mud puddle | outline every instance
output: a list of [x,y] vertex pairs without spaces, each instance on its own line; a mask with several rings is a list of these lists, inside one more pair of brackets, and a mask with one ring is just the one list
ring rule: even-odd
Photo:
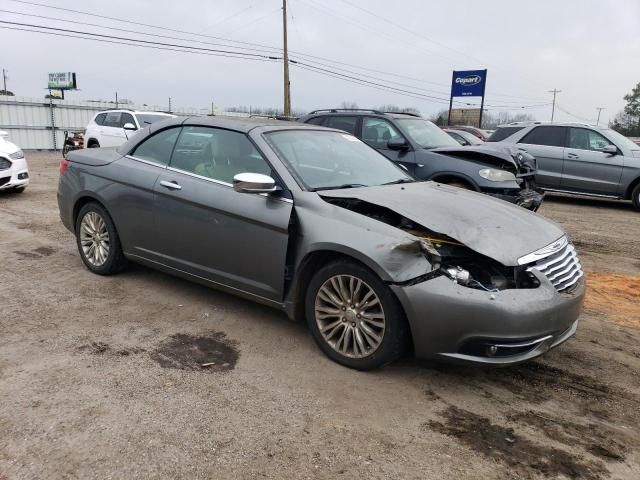
[[513,468],[524,478],[533,478],[539,475],[552,478],[559,477],[589,480],[598,480],[609,473],[602,462],[575,455],[561,449],[536,443],[510,428],[494,424],[487,418],[450,405],[441,415],[446,419],[444,423],[432,421],[424,426],[442,434],[453,437],[484,456]]
[[234,369],[239,357],[239,352],[234,341],[228,340],[223,332],[213,332],[203,336],[195,336],[184,334],[175,334],[160,344],[156,350],[150,354],[152,359],[165,368],[171,368],[209,372],[220,372]]

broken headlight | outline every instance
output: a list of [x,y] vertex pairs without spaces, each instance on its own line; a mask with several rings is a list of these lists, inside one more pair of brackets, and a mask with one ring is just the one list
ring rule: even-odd
[[491,168],[485,168],[487,169],[482,169],[478,172],[480,177],[484,178],[490,181],[500,182],[503,181],[516,181],[516,177],[513,173],[503,170]]

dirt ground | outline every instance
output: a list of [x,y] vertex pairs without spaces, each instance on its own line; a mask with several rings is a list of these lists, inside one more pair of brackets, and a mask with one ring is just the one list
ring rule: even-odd
[[537,361],[512,368],[485,370],[405,360],[373,373],[354,372],[329,361],[314,344],[304,326],[289,321],[277,311],[138,266],[108,279],[88,273],[80,261],[73,237],[59,222],[56,200],[58,154],[29,153],[33,182],[24,194],[0,195],[0,479],[249,478],[535,479],[540,478],[601,479],[640,479],[640,216],[628,203],[549,196],[540,213],[560,223],[572,235],[588,275],[590,286],[584,315],[574,338]]

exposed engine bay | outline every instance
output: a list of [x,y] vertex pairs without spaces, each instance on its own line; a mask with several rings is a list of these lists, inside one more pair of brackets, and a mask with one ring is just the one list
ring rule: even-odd
[[420,280],[425,280],[443,275],[460,285],[471,288],[492,292],[508,289],[535,288],[539,286],[539,281],[534,275],[526,271],[526,267],[507,267],[494,260],[471,249],[458,241],[447,236],[430,230],[387,208],[379,206],[357,199],[323,197],[327,202],[374,219],[402,230],[421,239],[420,246],[433,269]]

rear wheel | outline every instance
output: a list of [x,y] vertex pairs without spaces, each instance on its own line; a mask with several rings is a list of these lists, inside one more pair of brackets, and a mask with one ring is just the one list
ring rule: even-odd
[[123,269],[126,264],[126,260],[123,254],[119,238],[113,222],[106,210],[99,203],[91,202],[81,208],[76,221],[76,236],[78,249],[81,257],[87,268],[94,273],[101,275],[110,275]]
[[408,348],[409,330],[400,304],[388,287],[372,272],[357,263],[347,260],[339,260],[322,267],[313,277],[307,289],[305,306],[307,323],[316,341],[325,354],[335,361],[348,367],[360,370],[371,370],[382,366],[400,357]]
[[632,193],[632,201],[635,208],[635,209],[640,210],[640,182],[634,189]]
[[99,141],[91,139],[88,144],[88,148],[100,148],[100,146]]

